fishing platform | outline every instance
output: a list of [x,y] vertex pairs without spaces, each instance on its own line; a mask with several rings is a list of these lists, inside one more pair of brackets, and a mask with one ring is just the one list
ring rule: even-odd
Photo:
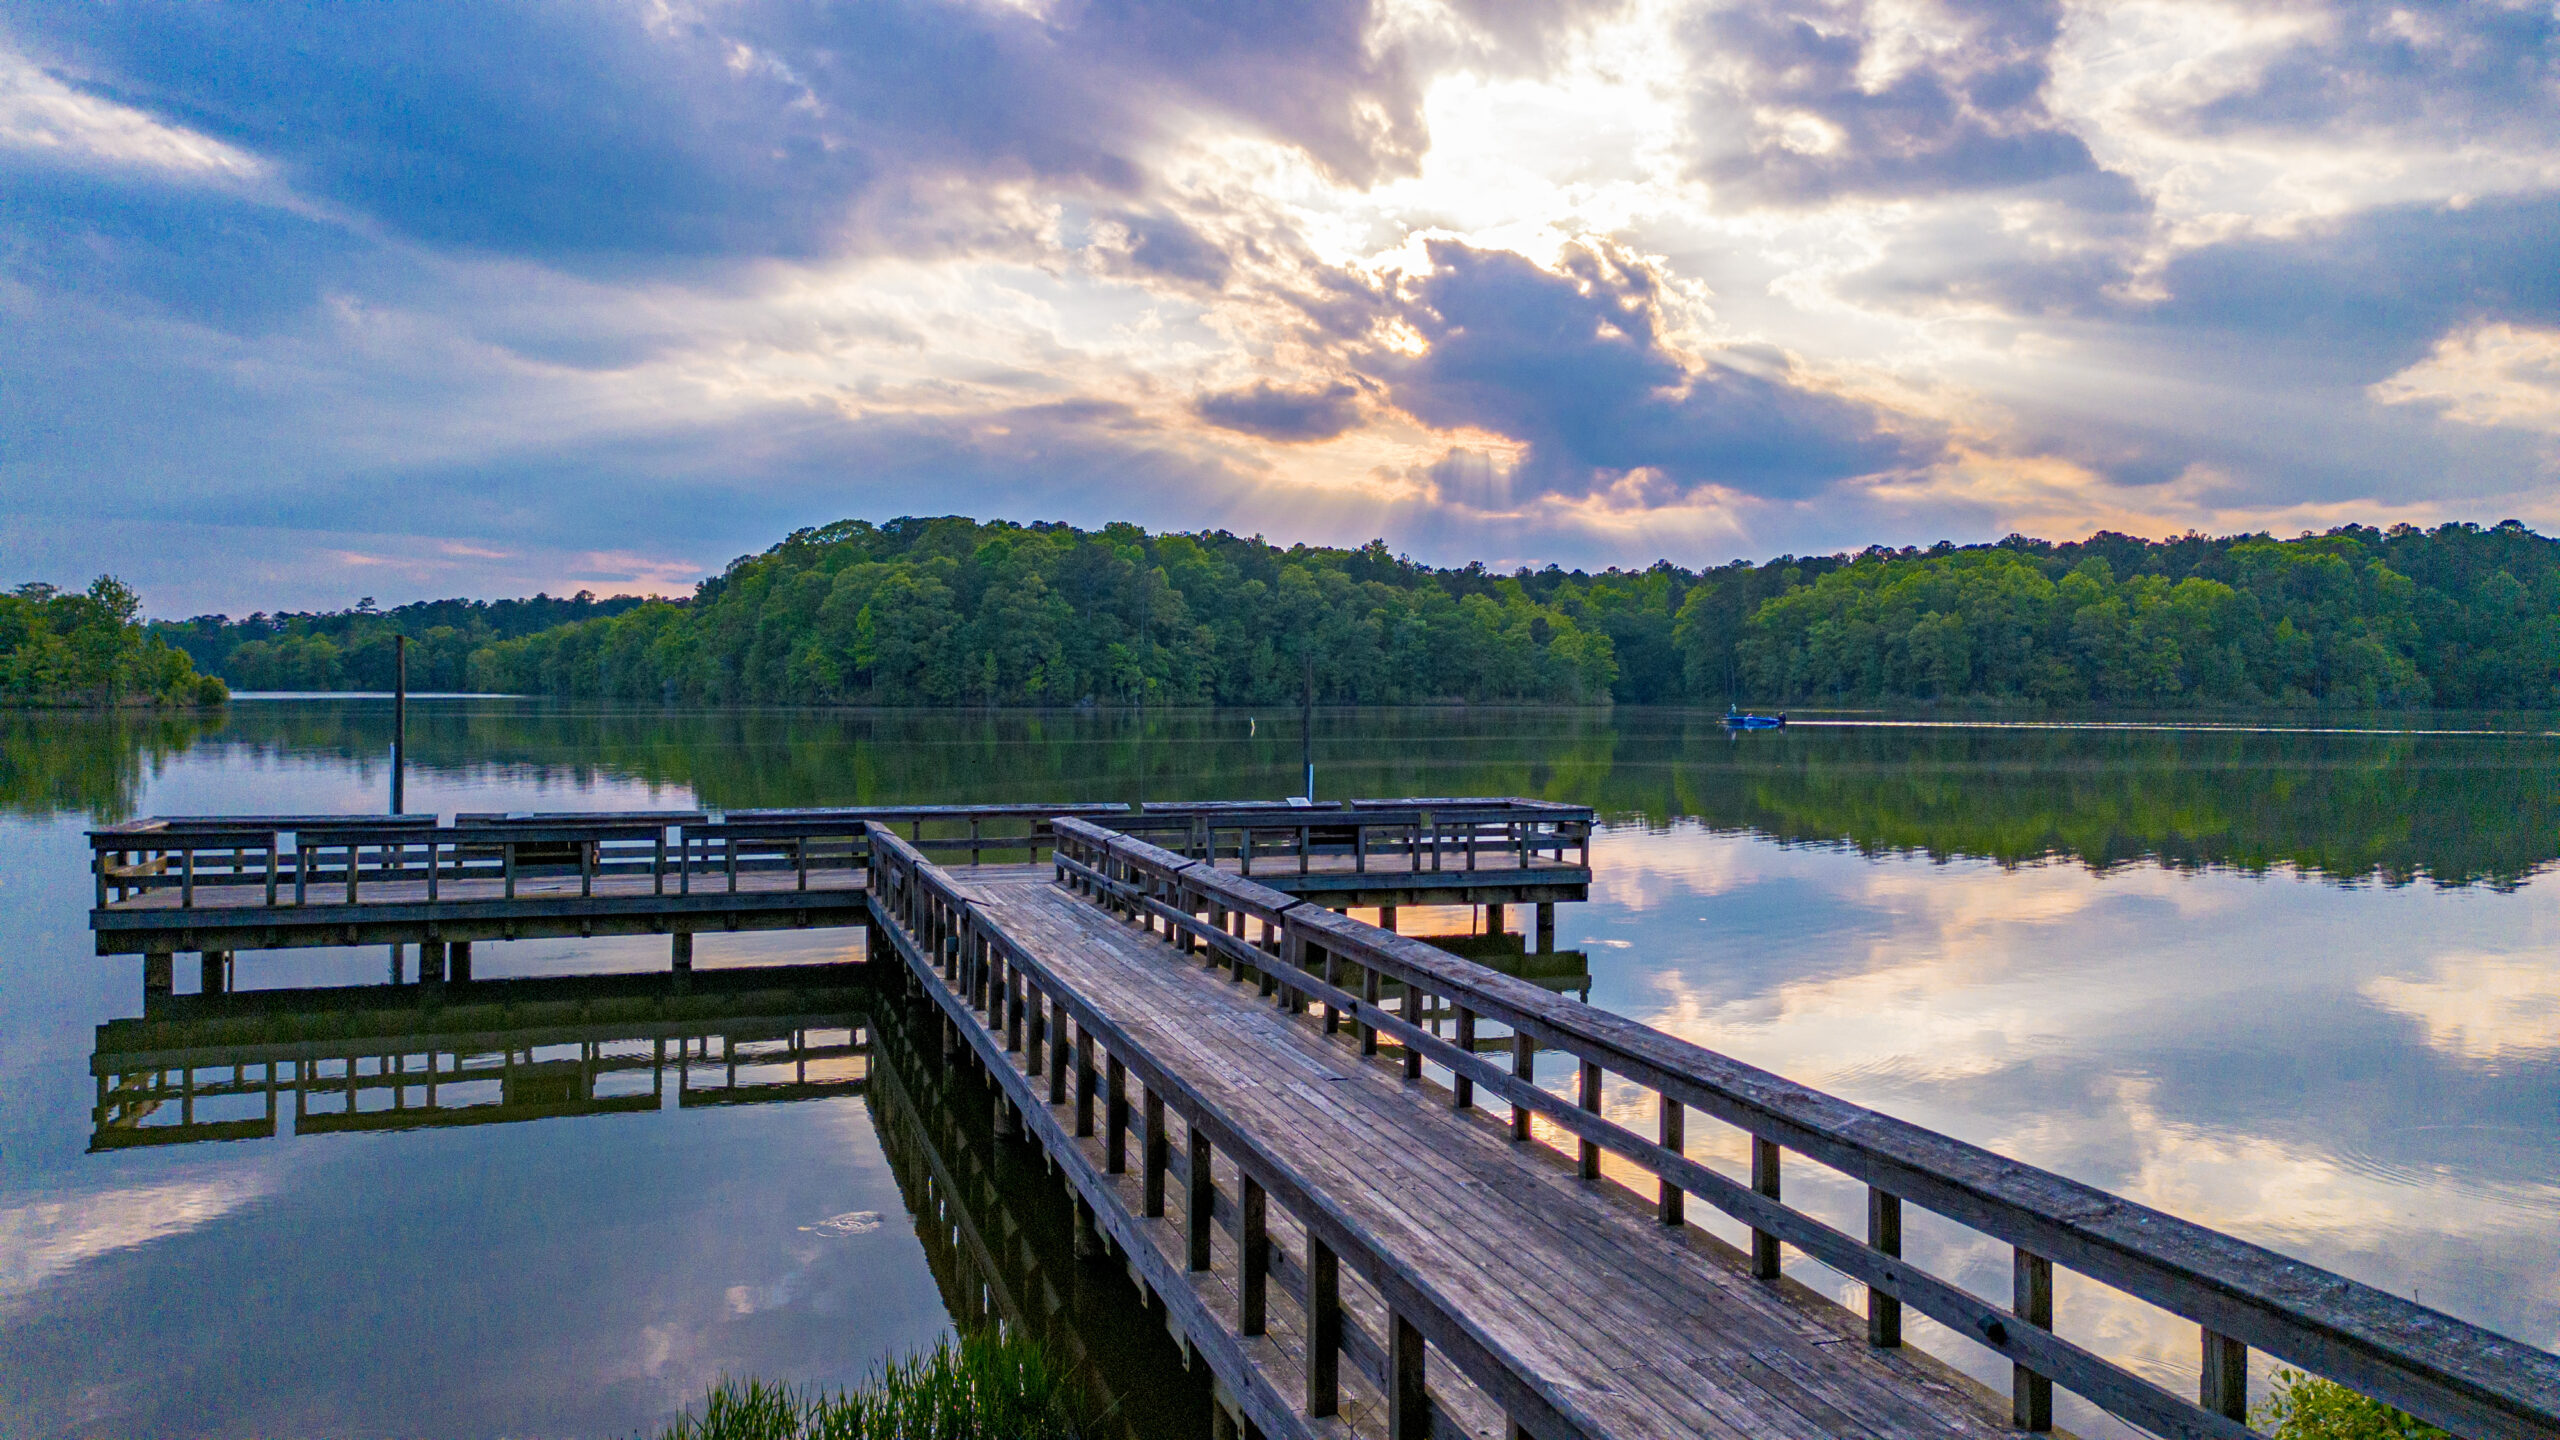
[[[421,992],[463,1005],[492,982],[468,980],[473,940],[666,932],[675,974],[632,981],[686,994],[694,932],[859,924],[877,993],[915,1005],[939,1037],[942,1066],[984,1076],[998,1142],[1037,1156],[1064,1191],[1079,1263],[1119,1263],[1215,1387],[1214,1430],[1272,1437],[1983,1437],[2052,1430],[2056,1388],[2154,1434],[2245,1440],[2252,1354],[2341,1382],[2472,1440],[2560,1435],[2560,1357],[2235,1238],[1803,1086],[1409,936],[1393,927],[1397,905],[1537,906],[1540,953],[1552,951],[1552,905],[1588,894],[1592,812],[1538,801],[1441,799],[1338,806],[1007,807],[664,815],[161,819],[94,831],[99,953],[145,955],[146,992],[222,1009],[236,949],[391,942],[421,945]],[[2151,1362],[2119,1362],[2055,1308],[2057,1270],[2179,1318],[2199,1340],[2183,1392]],[[97,1065],[124,1095],[167,1103],[163,1053],[138,1034]],[[1933,1320],[1932,1344],[1972,1346],[2009,1370],[2000,1395],[1905,1341],[1906,1313]],[[1924,1260],[2004,1249],[2007,1294],[1984,1294]],[[377,1077],[393,1048],[466,1050],[399,1018],[372,1044]],[[177,951],[202,952],[210,998],[166,996]],[[594,1089],[533,1076],[525,1106],[592,1104]],[[1790,1257],[1845,1279],[1854,1309],[1789,1277]],[[1843,1183],[1865,1196],[1859,1224],[1824,1203]],[[1944,1242],[1905,1256],[1906,1215]],[[359,1056],[321,1075],[354,1086]],[[705,1031],[711,1016],[650,1019]]]

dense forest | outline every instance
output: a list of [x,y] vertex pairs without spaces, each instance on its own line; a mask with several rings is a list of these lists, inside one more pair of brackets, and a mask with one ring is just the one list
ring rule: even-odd
[[259,613],[237,620],[219,614],[151,624],[153,635],[186,653],[198,668],[244,690],[390,690],[393,686],[397,638],[409,637],[409,682],[412,689],[457,691],[468,688],[472,653],[491,643],[627,611],[643,603],[642,597],[622,596],[601,600],[584,591],[566,599],[539,594],[529,599],[421,601],[382,612],[369,597],[347,611]]
[[112,577],[102,575],[84,591],[66,591],[44,582],[29,582],[0,595],[0,706],[206,705],[223,703],[228,693],[221,680],[199,673],[186,654],[157,640],[141,621],[137,593]]
[[1265,704],[1297,698],[1311,668],[1317,699],[1334,704],[1480,700],[1804,703],[1933,700],[2051,705],[2547,708],[2560,703],[2560,544],[2520,525],[2348,528],[2283,541],[2264,535],[2155,541],[2103,532],[2078,543],[2032,540],[1742,562],[1698,572],[1663,562],[1642,571],[1432,569],[1391,554],[1382,541],[1356,549],[1275,546],[1230,535],[906,518],[805,530],[703,584],[690,603],[651,603],[490,644],[470,655],[467,680],[482,689],[630,699],[951,705],[1110,702]]
[[475,658],[474,679],[491,688],[579,695],[724,701],[1047,704],[1082,702],[1266,703],[1299,697],[1311,662],[1319,700],[1397,702],[1444,698],[1606,700],[1619,671],[1610,636],[1565,605],[1534,599],[1526,581],[1472,570],[1434,572],[1392,555],[1380,541],[1357,550],[1284,549],[1222,533],[1153,535],[1125,524],[1094,531],[947,518],[843,523],[799,533],[703,584],[689,606],[661,604],[492,646]]

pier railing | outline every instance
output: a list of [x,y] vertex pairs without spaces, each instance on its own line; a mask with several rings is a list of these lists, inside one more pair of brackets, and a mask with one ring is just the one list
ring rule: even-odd
[[1336,806],[1284,806],[1220,803],[1152,807],[1139,813],[1080,817],[1153,842],[1200,861],[1234,860],[1245,876],[1256,868],[1307,873],[1319,857],[1347,857],[1354,873],[1369,871],[1373,858],[1414,873],[1530,868],[1539,862],[1588,867],[1593,812],[1587,807],[1520,799],[1451,799],[1356,801]]
[[[2249,1347],[2382,1400],[2470,1440],[2523,1440],[2560,1434],[2560,1357],[2241,1240],[1797,1084],[1655,1030],[1083,820],[1060,819],[1054,860],[1061,882],[1214,963],[1229,964],[1294,1014],[1321,1006],[1326,1031],[1352,1026],[1364,1054],[1393,1041],[1409,1078],[1428,1061],[1449,1073],[1452,1105],[1507,1102],[1512,1138],[1529,1141],[1533,1115],[1572,1137],[1583,1177],[1597,1180],[1604,1151],[1653,1176],[1658,1218],[1679,1224],[1692,1194],[1751,1228],[1752,1273],[1775,1281],[1785,1244],[1867,1287],[1869,1343],[1900,1345],[1906,1305],[2012,1361],[2013,1422],[2027,1430],[2049,1429],[2054,1385],[2160,1435],[2251,1440],[2245,1420]],[[2053,1332],[2053,1269],[2059,1265],[2198,1324],[2201,1336],[2201,1394],[2192,1402]],[[2005,1307],[1909,1264],[1901,1254],[1904,1207],[1910,1204],[2012,1247],[2013,1294]],[[1868,1187],[1866,1235],[1841,1230],[1783,1200],[1782,1159],[1791,1151]],[[1690,1110],[1737,1127],[1751,1138],[1748,1184],[1688,1158],[1683,1139]],[[1649,1136],[1600,1114],[1606,1077],[1654,1092],[1657,1126]],[[1572,1100],[1536,1083],[1536,1055],[1561,1050],[1577,1065]],[[1514,1039],[1506,1065],[1479,1053],[1478,1025],[1502,1025]],[[1455,1013],[1454,1042],[1421,1024],[1425,999]],[[1386,982],[1400,991],[1393,1009],[1382,1000]]]
[[991,858],[1036,862],[1054,847],[1053,820],[1081,816],[1152,834],[1199,854],[1306,871],[1313,859],[1344,856],[1355,872],[1384,855],[1417,870],[1525,868],[1538,859],[1587,864],[1591,811],[1531,800],[1406,800],[1329,807],[1174,803],[1136,811],[1114,804],[858,807],[788,810],[589,812],[434,815],[288,815],[142,819],[89,831],[98,909],[144,895],[182,910],[196,908],[199,888],[222,890],[225,905],[237,907],[244,886],[267,908],[437,901],[456,895],[513,900],[519,881],[577,878],[579,893],[679,895],[771,887],[757,877],[791,875],[793,889],[858,887],[873,826],[896,833],[921,852],[977,864]]
[[[1307,1344],[1303,1394],[1284,1398],[1264,1382],[1225,1323],[1211,1316],[1183,1273],[1159,1261],[1152,1244],[1123,1246],[1237,1393],[1238,1404],[1267,1434],[1306,1434],[1305,1420],[1336,1415],[1342,1402],[1342,1358],[1360,1368],[1384,1398],[1393,1435],[1459,1434],[1427,1390],[1426,1347],[1435,1349],[1527,1433],[1550,1440],[1608,1434],[1562,1390],[1546,1382],[1440,1295],[1418,1267],[1329,1202],[1321,1190],[1151,1055],[978,908],[962,883],[895,836],[874,833],[874,900],[897,943],[959,1002],[986,1015],[989,1068],[1034,1126],[1057,1125],[1047,1107],[1067,1104],[1072,1072],[1075,1136],[1104,1135],[1108,1173],[1126,1173],[1134,1131],[1144,1217],[1162,1218],[1170,1202],[1184,1206],[1188,1273],[1213,1269],[1213,1230],[1233,1239],[1238,1335],[1265,1334],[1267,1298],[1275,1286],[1301,1307]],[[1274,1208],[1304,1229],[1304,1258],[1285,1257],[1271,1242]],[[1222,1194],[1213,1173],[1220,1155],[1233,1167],[1237,1182]],[[1375,1304],[1345,1305],[1345,1279],[1366,1287]],[[1180,1117],[1187,1142],[1176,1156],[1166,1117]],[[1362,1310],[1384,1317],[1378,1334],[1359,1321]],[[1053,1153],[1076,1153],[1068,1142],[1051,1145]]]

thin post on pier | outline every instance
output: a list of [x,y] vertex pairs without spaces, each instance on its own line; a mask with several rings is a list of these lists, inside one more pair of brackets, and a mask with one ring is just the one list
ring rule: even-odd
[[1302,726],[1303,796],[1311,802],[1315,799],[1315,769],[1312,750],[1314,663],[1312,647],[1305,654],[1302,706]]
[[390,813],[396,816],[405,813],[405,733],[407,698],[406,667],[406,635],[397,635],[395,639],[394,727],[390,789]]

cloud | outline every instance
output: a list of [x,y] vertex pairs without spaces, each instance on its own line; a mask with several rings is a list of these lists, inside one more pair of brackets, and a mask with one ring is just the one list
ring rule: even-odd
[[2220,87],[2159,106],[2161,121],[2205,134],[2318,133],[2349,129],[2444,137],[2475,144],[2488,136],[2506,135],[2547,146],[2560,113],[2560,15],[2547,5],[2508,3],[2408,3],[2404,0],[2330,0],[2304,9],[2303,20],[2253,57],[2255,64]]
[[2435,406],[2445,419],[2469,425],[2511,427],[2560,435],[2560,329],[2523,327],[2496,321],[2476,325],[2442,336],[2427,358],[2371,386],[2369,392],[2379,403]]
[[2361,988],[2363,996],[2384,1008],[2419,1021],[2430,1047],[2465,1061],[2482,1064],[2513,1062],[2530,1064],[2560,1049],[2560,978],[2539,957],[2472,953],[2435,955],[2430,962],[2431,975],[2420,980],[2394,975],[2373,976]]
[[1306,389],[1286,389],[1261,380],[1248,387],[1203,395],[1194,405],[1195,412],[1214,425],[1285,443],[1327,440],[1345,432],[1359,421],[1358,388],[1344,381]]
[[1066,7],[1047,20],[1019,9],[910,0],[852,7],[780,0],[641,8],[601,2],[459,10],[422,1],[317,10],[32,4],[13,11],[13,29],[73,91],[184,127],[275,163],[299,190],[423,241],[592,268],[757,257],[812,259],[916,235],[915,207],[967,203],[939,179],[965,176],[977,196],[1009,182],[1053,182],[1108,196],[1149,189],[1148,157],[1200,117],[1299,146],[1328,171],[1358,185],[1411,168],[1424,145],[1415,82],[1399,53],[1371,51],[1367,5],[1341,0],[1242,11],[1116,0]]
[[2446,331],[2465,322],[2496,320],[2534,324],[2560,323],[2560,191],[2548,190],[2467,202],[2381,206],[2283,235],[2245,237],[2194,248],[2170,261],[2159,278],[2167,299],[2125,308],[2143,327],[2186,333],[2213,333],[2240,342],[2232,357],[2252,369],[2278,357],[2303,372],[2369,383],[2413,363]]
[[1406,281],[1399,315],[1426,346],[1417,356],[1381,349],[1366,359],[1396,405],[1428,426],[1505,435],[1523,446],[1516,484],[1572,497],[1640,471],[1653,473],[1677,492],[1714,484],[1759,495],[1798,497],[1835,481],[1917,462],[1931,454],[1932,443],[1895,434],[1875,408],[1803,384],[1784,360],[1731,352],[1695,360],[1671,349],[1664,336],[1662,277],[1640,260],[1578,247],[1566,255],[1562,272],[1543,269],[1518,254],[1480,250],[1452,241],[1431,241],[1429,274]]
[[181,1181],[97,1191],[71,1200],[38,1200],[0,1209],[0,1308],[12,1305],[42,1284],[101,1256],[202,1228],[272,1192],[273,1178],[253,1171],[209,1181]]
[[291,323],[313,308],[331,271],[344,274],[358,258],[379,264],[372,247],[338,227],[233,192],[155,183],[132,184],[71,169],[0,170],[0,212],[23,217],[8,228],[9,245],[0,249],[0,274],[35,293],[76,297],[81,304],[125,304],[223,330],[254,331]]
[[[1952,0],[1908,7],[1857,0],[1753,0],[1709,9],[1695,20],[1688,39],[1703,80],[1693,117],[1698,174],[1747,204],[1804,205],[1846,195],[1905,196],[2012,187],[2095,173],[2099,167],[2087,144],[2054,118],[2045,101],[2063,9],[2058,0]],[[2129,201],[2120,188],[2093,191],[2116,205]]]

